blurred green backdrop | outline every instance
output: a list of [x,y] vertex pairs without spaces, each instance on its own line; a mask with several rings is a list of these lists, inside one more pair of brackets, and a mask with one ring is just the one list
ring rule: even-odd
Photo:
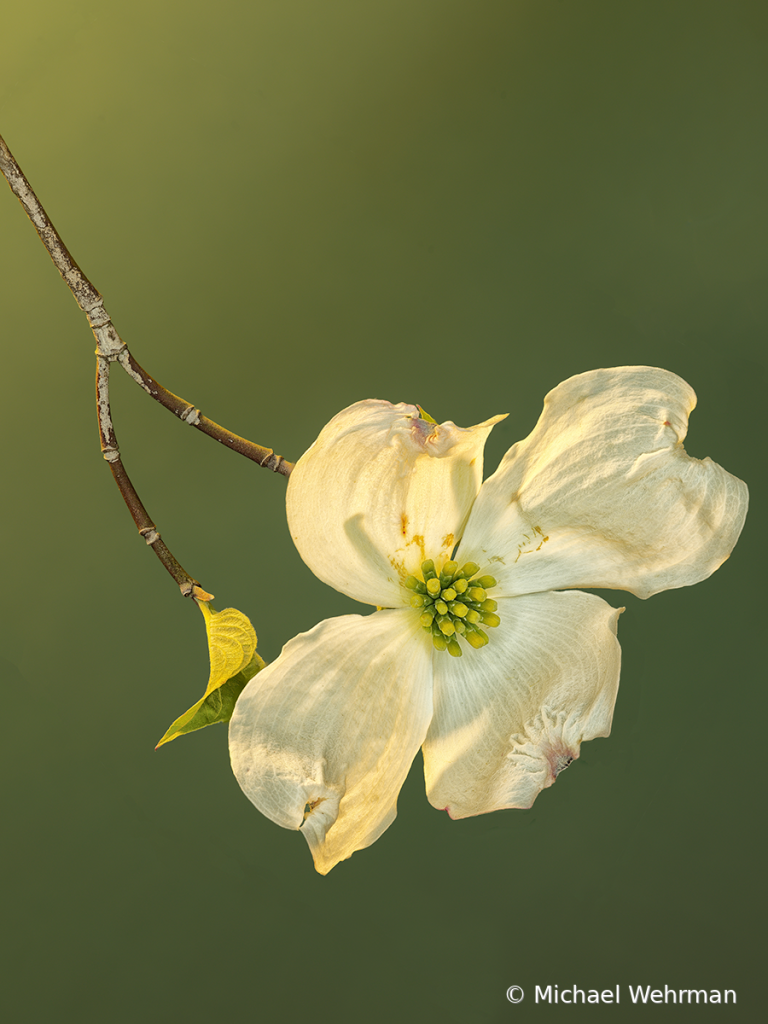
[[[467,425],[509,411],[487,447],[486,469],[534,426],[545,392],[570,375],[599,366],[657,364],[683,375],[700,394],[687,445],[691,455],[710,456],[750,484],[754,510],[732,559],[707,583],[642,602],[619,592],[624,668],[612,737],[585,745],[581,759],[533,807],[455,823],[427,806],[418,761],[404,787],[398,820],[376,845],[320,878],[301,837],[268,824],[245,800],[230,773],[223,726],[153,749],[165,728],[201,694],[208,673],[202,620],[140,541],[99,454],[93,403],[93,338],[13,196],[0,190],[0,326],[2,349],[4,788],[8,1021],[262,1020],[491,1022],[551,1019],[558,1010],[533,1003],[533,986],[736,988],[739,1015],[760,1002],[764,817],[761,753],[766,691],[758,618],[764,563],[766,287],[768,12],[761,0],[478,0],[119,2],[31,0],[4,12],[0,128],[77,260],[101,291],[120,331],[146,369],[219,422],[295,460],[339,409],[365,396],[420,403],[434,416]],[[172,551],[218,599],[251,615],[266,659],[321,618],[357,609],[313,578],[294,551],[284,523],[284,482],[184,427],[116,374],[113,404],[125,464]],[[504,998],[510,984],[527,989],[522,1007]],[[655,1021],[689,1013],[659,1005]]]

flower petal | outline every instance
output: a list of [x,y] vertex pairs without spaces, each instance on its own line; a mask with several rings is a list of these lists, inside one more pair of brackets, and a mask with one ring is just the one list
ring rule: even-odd
[[485,482],[476,502],[457,558],[474,560],[497,577],[501,593],[511,596],[556,588],[593,587],[627,589],[643,599],[663,590],[694,584],[710,576],[729,555],[741,531],[747,511],[747,486],[707,458],[702,461],[689,457],[682,446],[689,414],[697,400],[688,383],[668,371],[646,367],[622,367],[589,372],[570,378],[547,395],[542,415],[530,437],[509,449],[495,474]]
[[278,659],[263,670],[239,697],[230,726],[230,751],[233,770],[242,789],[259,810],[282,827],[303,830],[319,872],[325,875],[336,863],[374,842],[395,819],[397,795],[427,731],[432,711],[432,645],[410,609],[379,611],[365,617],[351,615],[327,620],[287,643]]
[[449,422],[439,425],[420,420],[418,407],[368,399],[343,410],[324,427],[316,441],[297,463],[288,481],[287,502],[289,529],[303,560],[321,580],[358,601],[385,607],[397,607],[408,601],[400,581],[418,571],[424,558],[448,559],[460,536],[482,481],[483,446],[498,416],[472,428],[460,428]]
[[553,783],[558,773],[579,755],[580,742],[609,734],[619,680],[620,649],[616,636],[616,624],[620,612],[596,596],[569,590],[499,600],[500,626],[493,630],[489,645],[460,658],[435,658],[434,717],[423,748],[427,791],[431,804],[458,818],[510,807],[529,808],[540,791]]

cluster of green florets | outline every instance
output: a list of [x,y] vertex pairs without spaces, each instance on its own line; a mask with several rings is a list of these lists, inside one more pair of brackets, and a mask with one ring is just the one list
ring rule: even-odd
[[473,580],[479,570],[477,563],[469,562],[460,568],[455,560],[446,562],[438,575],[433,560],[429,559],[421,564],[423,580],[413,576],[408,576],[403,585],[414,593],[410,600],[413,607],[422,609],[421,624],[431,635],[434,646],[439,651],[447,651],[456,658],[463,654],[457,638],[462,635],[472,648],[479,649],[489,642],[488,636],[480,626],[496,627],[501,622],[497,612],[497,602],[487,597],[487,590],[497,585],[496,579],[488,574]]

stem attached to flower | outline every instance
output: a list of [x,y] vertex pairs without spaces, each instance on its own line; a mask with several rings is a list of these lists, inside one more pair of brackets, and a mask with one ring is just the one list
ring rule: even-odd
[[109,397],[110,363],[117,362],[144,391],[183,421],[258,464],[287,477],[294,466],[269,449],[242,438],[204,416],[193,405],[164,388],[138,364],[118,334],[104,306],[102,296],[83,273],[70,254],[4,140],[0,136],[0,169],[28,215],[60,274],[89,322],[97,343],[97,409],[102,452],[124,499],[140,532],[185,595],[206,601],[212,599],[181,566],[164,543],[141,501],[123,466],[112,421]]

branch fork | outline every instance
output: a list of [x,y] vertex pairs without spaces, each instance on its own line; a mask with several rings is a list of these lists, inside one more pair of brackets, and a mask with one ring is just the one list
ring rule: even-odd
[[120,337],[105,308],[103,297],[83,273],[70,254],[4,140],[0,136],[0,169],[31,220],[61,276],[81,309],[85,313],[97,343],[96,401],[101,450],[140,533],[178,585],[182,594],[200,601],[209,601],[213,598],[183,568],[168,549],[141,501],[123,465],[111,415],[109,388],[110,366],[115,361],[148,394],[180,419],[261,466],[285,476],[289,475],[294,465],[266,448],[239,436],[204,416],[195,406],[169,391],[148,374],[133,357],[126,344]]

